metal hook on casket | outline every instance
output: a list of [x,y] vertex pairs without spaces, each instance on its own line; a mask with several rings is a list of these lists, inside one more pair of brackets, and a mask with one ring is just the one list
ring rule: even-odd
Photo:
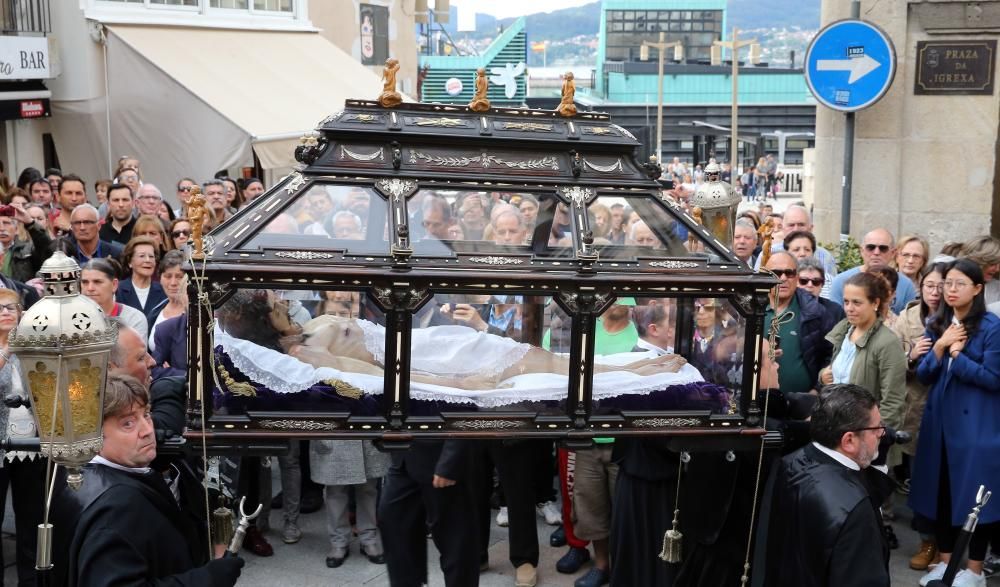
[[244,508],[246,497],[244,496],[240,498],[239,507],[240,519],[229,546],[224,556],[228,557],[237,556],[242,547],[247,530],[251,521],[258,517],[262,509],[263,504],[259,504],[252,514],[247,514]]

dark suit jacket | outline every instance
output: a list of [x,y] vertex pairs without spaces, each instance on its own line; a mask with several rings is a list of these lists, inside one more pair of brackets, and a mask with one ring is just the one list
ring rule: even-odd
[[[73,257],[81,267],[91,258],[84,257],[79,250],[78,244],[72,234],[68,234],[52,240],[51,253],[59,249],[69,256]],[[94,256],[104,258],[113,258],[118,262],[125,248],[117,242],[111,242],[101,239]]]
[[442,441],[430,440],[414,440],[409,450],[392,452],[392,467],[398,469],[405,470],[411,478],[419,483],[430,485],[434,475],[460,482],[467,480],[471,470],[471,441],[453,440]]
[[[151,282],[150,289],[145,306],[141,305],[132,281],[130,278],[125,280],[120,281],[116,295],[116,301],[134,308],[142,312],[147,318],[148,323],[149,313],[163,301],[167,299],[165,292],[159,282],[155,281]],[[152,326],[151,322],[148,326]]]
[[[154,381],[163,377],[186,376],[187,370],[187,335],[188,319],[186,314],[168,319],[157,326],[154,336],[154,343],[155,349],[152,354],[155,364],[152,370],[152,376]],[[164,367],[164,362],[169,363],[169,367]]]

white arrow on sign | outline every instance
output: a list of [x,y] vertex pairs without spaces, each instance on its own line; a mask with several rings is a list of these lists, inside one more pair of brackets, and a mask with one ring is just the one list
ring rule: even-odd
[[817,65],[817,71],[849,71],[850,75],[848,81],[849,85],[854,83],[873,71],[880,67],[880,63],[866,54],[858,58],[839,60],[818,60]]

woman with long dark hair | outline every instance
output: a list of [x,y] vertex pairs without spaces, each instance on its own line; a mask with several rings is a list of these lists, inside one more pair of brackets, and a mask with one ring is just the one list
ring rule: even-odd
[[[942,302],[928,324],[927,336],[932,342],[931,350],[924,355],[917,369],[917,378],[930,388],[911,478],[910,506],[921,515],[936,521],[936,535],[941,562],[921,579],[921,585],[942,577],[953,551],[958,532],[973,504],[979,486],[1000,487],[1000,396],[996,393],[1000,374],[1000,319],[986,311],[983,292],[985,281],[980,264],[968,259],[959,259],[946,266]],[[955,584],[985,586],[983,564],[990,538],[1000,521],[1000,505],[991,501],[980,513],[978,526],[970,541],[967,568],[957,576]]]

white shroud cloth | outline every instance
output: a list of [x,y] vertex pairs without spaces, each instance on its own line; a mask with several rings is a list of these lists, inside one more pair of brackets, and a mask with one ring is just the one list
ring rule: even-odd
[[[411,341],[411,364],[414,370],[448,376],[488,372],[498,373],[524,356],[531,347],[506,338],[479,332],[463,326],[438,326],[414,330]],[[346,372],[327,367],[314,367],[293,357],[229,335],[216,328],[215,345],[221,345],[235,367],[254,381],[280,393],[296,393],[328,379],[342,380],[372,395],[383,394],[384,379],[380,376]],[[494,408],[523,402],[558,401],[567,396],[568,378],[566,374],[528,373],[503,380],[500,388],[489,390],[470,390],[410,381],[410,397],[414,399],[458,403],[472,403],[482,408]],[[678,372],[643,376],[623,371],[594,374],[593,400],[601,400],[628,394],[646,394],[660,389],[704,380],[698,370],[686,363]],[[382,363],[384,356],[384,328],[361,321],[368,350]],[[653,352],[595,356],[595,363],[619,365],[657,356]]]

